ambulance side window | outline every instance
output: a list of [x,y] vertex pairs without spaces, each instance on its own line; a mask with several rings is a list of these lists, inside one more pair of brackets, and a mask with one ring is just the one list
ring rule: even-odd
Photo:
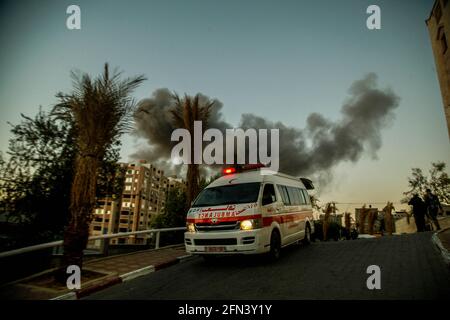
[[307,201],[304,194],[302,189],[297,188],[298,193],[300,197],[300,204],[302,205],[306,205],[307,203]]
[[287,187],[288,192],[291,205],[300,205],[302,201],[301,200],[300,191],[298,188],[292,187]]
[[263,206],[266,205],[270,204],[276,201],[276,197],[274,188],[273,184],[265,184],[263,192],[262,204]]
[[311,201],[310,196],[306,190],[302,189],[303,194],[306,200],[306,204],[310,205],[311,203]]
[[282,200],[284,204],[285,205],[289,205],[291,204],[288,193],[287,188],[286,186],[278,185],[277,185],[279,192],[281,196]]

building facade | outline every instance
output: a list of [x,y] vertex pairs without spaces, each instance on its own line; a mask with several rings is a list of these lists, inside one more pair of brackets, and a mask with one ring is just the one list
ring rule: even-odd
[[446,119],[447,123],[449,137],[450,139],[450,53],[448,47],[448,40],[450,36],[450,7],[449,0],[436,0],[431,11],[430,16],[426,21],[429,33],[437,71]]
[[[102,198],[97,200],[97,205],[94,211],[94,218],[91,224],[91,235],[97,235],[111,233],[131,232],[150,229],[152,220],[156,215],[164,213],[166,199],[169,191],[173,187],[185,186],[184,181],[175,177],[165,177],[163,171],[150,164],[145,161],[120,164],[125,169],[124,184],[122,194],[116,198]],[[146,244],[150,235],[134,235],[132,236],[112,239],[110,244],[131,244],[135,245]],[[100,246],[100,240],[90,244],[91,248]]]

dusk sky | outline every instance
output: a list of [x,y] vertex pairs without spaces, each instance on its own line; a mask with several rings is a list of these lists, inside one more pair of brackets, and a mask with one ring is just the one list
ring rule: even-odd
[[[394,1],[226,1],[194,0],[190,1],[3,1],[0,5],[0,151],[6,152],[10,135],[8,122],[18,123],[21,113],[34,117],[40,105],[47,111],[56,102],[55,93],[71,91],[70,71],[76,69],[95,75],[100,73],[105,62],[118,67],[128,75],[144,74],[149,79],[133,93],[137,100],[149,97],[155,89],[164,88],[181,93],[195,94],[199,92],[222,101],[224,120],[238,127],[242,113],[252,113],[273,121],[280,121],[289,126],[303,128],[308,115],[316,111],[331,120],[339,119],[341,107],[348,95],[348,90],[353,82],[372,72],[377,73],[379,88],[391,88],[400,99],[399,107],[395,109],[395,119],[382,133],[382,145],[375,159],[367,153],[356,163],[344,162],[333,169],[333,180],[321,193],[321,201],[371,203],[391,201],[398,203],[407,189],[407,179],[412,167],[421,167],[428,172],[431,162],[444,161],[450,166],[450,146],[433,55],[425,22],[433,5],[434,0]],[[376,3],[381,9],[382,30],[368,30],[366,26],[366,7]],[[81,30],[67,30],[66,25],[66,7],[75,3],[81,7]],[[123,138],[122,160],[126,161],[145,142],[128,135]]]

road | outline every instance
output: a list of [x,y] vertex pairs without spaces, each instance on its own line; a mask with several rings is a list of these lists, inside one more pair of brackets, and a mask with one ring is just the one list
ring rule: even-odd
[[[281,259],[275,263],[271,263],[260,257],[249,256],[217,259],[214,263],[205,262],[200,258],[194,258],[185,262],[109,288],[91,295],[86,299],[314,299],[450,299],[450,270],[444,263],[431,242],[431,232],[419,234],[414,234],[373,239],[363,239],[348,241],[314,243],[308,246],[296,246],[284,249]],[[369,290],[366,285],[366,281],[369,276],[365,271],[369,265],[378,265],[381,269],[381,290]]]

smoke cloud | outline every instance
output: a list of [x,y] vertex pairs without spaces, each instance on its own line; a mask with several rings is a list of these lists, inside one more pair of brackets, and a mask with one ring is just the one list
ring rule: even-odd
[[[138,109],[135,115],[135,129],[133,133],[135,136],[143,138],[147,140],[148,146],[129,156],[133,159],[144,159],[161,168],[168,174],[179,174],[183,169],[183,165],[175,165],[170,161],[171,151],[176,142],[171,142],[171,134],[176,128],[173,123],[171,111],[174,107],[175,100],[173,98],[172,93],[166,88],[162,88],[154,91],[151,97],[140,101],[138,105]],[[207,95],[199,94],[199,101],[202,106],[207,101],[214,101],[208,122],[209,128],[216,128],[224,132],[228,128],[233,127],[225,122],[221,110],[224,106],[218,99],[210,99]],[[201,168],[206,174],[211,172],[206,168]]]
[[[291,175],[314,176],[320,183],[330,179],[332,175],[331,171],[335,166],[344,161],[357,162],[364,154],[368,154],[375,159],[382,144],[381,131],[391,123],[395,117],[394,110],[399,106],[399,98],[391,89],[379,89],[377,85],[377,76],[373,72],[361,79],[354,82],[349,90],[349,96],[342,106],[340,119],[333,121],[318,113],[313,113],[308,116],[305,128],[301,129],[287,126],[281,122],[273,122],[253,114],[242,114],[239,127],[245,129],[279,129],[280,139],[279,151],[280,159],[280,171]],[[175,106],[169,89],[157,89],[150,98],[142,100],[135,118],[136,124],[135,134],[146,139],[149,147],[141,150],[130,156],[136,159],[144,159],[161,166],[169,173],[179,173],[180,166],[174,166],[170,161],[170,155],[173,145],[170,140],[171,135],[174,128],[170,111]],[[234,127],[224,120],[221,112],[223,105],[219,100],[215,99],[208,127],[220,129],[225,134],[225,129]],[[206,101],[210,99],[206,96],[201,94],[201,100]]]

